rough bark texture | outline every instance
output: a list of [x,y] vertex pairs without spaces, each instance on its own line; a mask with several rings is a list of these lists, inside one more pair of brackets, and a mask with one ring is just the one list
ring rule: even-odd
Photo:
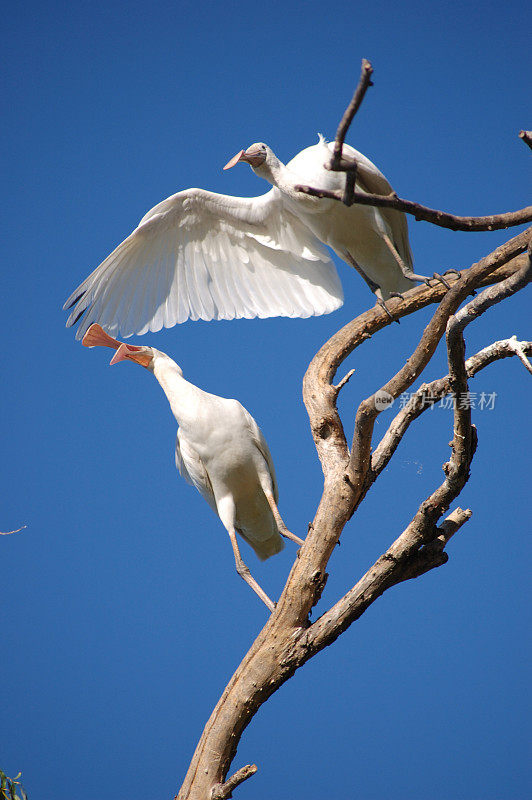
[[[256,765],[246,765],[227,778],[242,733],[262,704],[304,663],[334,641],[390,586],[416,577],[447,562],[446,543],[473,513],[459,508],[447,513],[467,482],[476,447],[476,431],[471,421],[471,409],[455,403],[450,457],[441,484],[422,502],[409,524],[352,589],[312,624],[308,616],[320,597],[327,579],[326,566],[344,527],[391,458],[410,425],[432,403],[446,395],[467,393],[469,378],[500,358],[515,356],[532,372],[528,357],[532,352],[532,342],[518,342],[515,337],[493,343],[465,361],[464,329],[492,306],[524,287],[532,278],[530,251],[525,255],[532,233],[530,227],[461,273],[448,291],[441,283],[416,288],[386,303],[393,318],[403,317],[431,304],[439,305],[408,360],[385,385],[359,404],[350,447],[335,402],[350,373],[334,386],[335,374],[348,354],[391,323],[390,314],[377,305],[352,321],[326,342],[311,362],[304,379],[303,392],[313,437],[324,474],[323,493],[304,545],[300,548],[276,607],[229,682],[206,725],[178,796],[179,800],[225,800],[238,785],[256,772]],[[373,441],[374,425],[381,409],[379,399],[387,395],[396,398],[419,378],[444,336],[446,340],[449,374],[418,389],[405,408],[399,411],[376,446]],[[371,64],[363,62],[361,81],[339,127],[331,168],[356,174],[356,165],[344,163],[341,152],[345,133],[371,81]],[[482,224],[489,228],[510,224],[508,215],[500,215],[498,221]],[[475,288],[489,286],[460,308]],[[453,229],[456,220],[443,222],[430,219]],[[392,203],[374,202],[378,205],[404,203],[392,198]],[[532,220],[532,208],[523,216]],[[347,200],[359,201],[355,192]],[[423,218],[417,205],[416,216]]]
[[[336,406],[339,388],[332,383],[337,369],[351,351],[391,322],[385,312],[377,306],[351,322],[328,341],[312,361],[304,380],[304,397],[324,475],[323,494],[304,545],[300,550],[275,610],[233,676],[208,721],[179,794],[179,800],[229,797],[233,788],[256,771],[250,766],[238,771],[234,780],[225,780],[241,736],[258,709],[306,661],[335,640],[353,622],[389,587],[446,563],[445,546],[451,535],[472,515],[470,510],[455,509],[438,528],[438,522],[466,484],[476,445],[476,433],[470,418],[470,410],[455,404],[451,458],[444,468],[444,480],[420,506],[409,525],[350,591],[312,624],[308,615],[320,597],[327,578],[326,566],[344,526],[392,456],[411,422],[431,405],[420,401],[429,393],[436,399],[451,392],[466,393],[468,379],[492,362],[513,355],[525,360],[532,351],[532,343],[510,339],[492,344],[465,362],[463,330],[474,318],[530,281],[530,258],[516,255],[525,248],[531,231],[525,231],[462,273],[449,292],[439,285],[414,289],[402,300],[393,300],[390,307],[394,315],[403,316],[442,298],[432,319],[408,361],[381,389],[396,397],[414,382],[431,358],[439,341],[446,334],[450,374],[419,389],[408,408],[398,412],[371,457],[373,426],[379,412],[375,405],[376,393],[359,404],[351,454]],[[478,295],[457,314],[458,306],[473,290],[494,280],[498,282]]]

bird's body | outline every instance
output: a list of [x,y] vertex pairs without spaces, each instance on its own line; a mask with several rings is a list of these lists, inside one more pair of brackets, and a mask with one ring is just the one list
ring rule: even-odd
[[237,400],[222,398],[204,391],[185,379],[180,368],[168,355],[150,347],[140,347],[124,344],[109,336],[98,324],[90,326],[82,342],[88,347],[107,346],[117,350],[111,364],[124,360],[130,360],[145,367],[153,373],[166,395],[178,426],[175,454],[176,465],[181,475],[190,483],[194,485],[219,517],[229,535],[233,549],[237,571],[271,610],[274,605],[251,575],[241,558],[235,534],[240,534],[262,560],[279,552],[284,547],[281,535],[302,544],[302,540],[288,531],[277,508],[278,490],[273,463],[266,441],[255,420]]
[[189,483],[193,484],[221,519],[226,528],[232,525],[253,548],[260,559],[264,559],[280,551],[284,546],[264,490],[271,492],[277,503],[278,493],[273,463],[267,444],[255,420],[237,400],[223,398],[206,392],[184,379],[175,362],[164,354],[155,351],[153,372],[166,395],[179,427],[176,444],[176,465],[180,473]]
[[[395,245],[404,263],[411,267],[412,259],[409,244],[406,217],[402,212],[357,204],[348,206],[328,198],[321,198],[316,202],[305,203],[298,197],[287,200],[288,206],[321,242],[329,246],[345,262],[347,252],[373,283],[381,289],[385,299],[393,292],[402,292],[412,287],[412,282],[405,278],[397,262],[383,238],[383,233],[387,234]],[[319,143],[302,151],[286,165],[286,170],[294,174],[293,182],[331,191],[344,191],[346,174],[326,169],[324,165],[330,157],[334,145],[321,139]],[[383,174],[364,155],[348,145],[344,145],[343,150],[345,156],[355,159],[358,167],[357,190],[380,194],[389,194],[393,189]]]
[[[343,189],[346,175],[325,169],[333,147],[320,138],[319,143],[302,151],[285,166],[265,144],[253,145],[226,166],[245,161],[274,187],[266,194],[252,198],[231,197],[193,188],[176,193],[151,209],[128,238],[118,246],[66,301],[65,308],[73,308],[66,325],[72,325],[85,315],[76,335],[80,339],[95,321],[111,332],[121,331],[124,336],[155,331],[192,319],[224,319],[279,316],[304,317],[332,312],[343,303],[342,286],[325,244],[357,270],[380,298],[410,288],[412,278],[404,278],[404,269],[411,270],[412,263],[405,215],[401,212],[358,205],[347,207],[333,200],[308,196],[294,188],[299,184],[309,184],[319,189]],[[393,190],[383,174],[363,155],[344,144],[345,154],[357,158],[357,190],[388,195]]]

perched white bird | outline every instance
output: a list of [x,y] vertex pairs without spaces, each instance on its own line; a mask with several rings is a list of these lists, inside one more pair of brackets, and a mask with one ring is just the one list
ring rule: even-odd
[[253,577],[242,560],[236,537],[237,532],[249,543],[259,558],[264,560],[283,549],[281,535],[302,545],[303,541],[288,530],[281,517],[277,506],[278,491],[272,458],[263,435],[254,419],[237,400],[224,398],[205,392],[183,378],[181,369],[169,356],[151,347],[124,344],[106,334],[99,325],[93,324],[82,339],[85,346],[107,346],[117,350],[110,363],[114,364],[122,360],[129,360],[146,368],[153,373],[166,395],[179,426],[175,451],[176,466],[185,480],[194,485],[220,518],[229,535],[233,549],[237,571],[269,608],[273,611],[274,605]]
[[[85,314],[76,336],[80,339],[95,321],[108,331],[130,336],[200,318],[205,320],[279,316],[304,317],[332,312],[344,302],[341,284],[335,267],[323,245],[327,245],[360,273],[380,301],[411,287],[413,281],[426,279],[413,273],[406,218],[402,211],[358,205],[349,207],[330,199],[319,199],[294,190],[297,184],[308,184],[319,189],[344,189],[345,174],[326,170],[333,146],[320,137],[319,143],[300,152],[285,167],[268,146],[258,143],[239,153],[226,165],[225,170],[240,161],[249,163],[256,174],[273,184],[273,188],[262,196],[251,198],[230,197],[194,188],[181,191],[158,204],[145,215],[137,227],[70,296],[64,307],[73,308],[66,325],[73,325]],[[357,159],[357,190],[388,195],[392,188],[383,174],[363,155],[345,144],[344,153]]]

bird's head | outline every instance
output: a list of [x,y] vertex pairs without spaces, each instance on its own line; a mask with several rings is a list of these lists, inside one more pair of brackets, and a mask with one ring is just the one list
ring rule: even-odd
[[248,163],[255,172],[262,167],[271,167],[276,158],[272,150],[265,143],[256,143],[244,150],[239,151],[223,168],[225,170],[229,169],[240,162]]
[[137,346],[121,343],[110,362],[111,366],[121,361],[128,360],[138,364],[152,371],[154,368],[155,352],[154,348],[146,346]]
[[124,360],[130,360],[152,371],[154,367],[155,355],[159,353],[154,348],[145,346],[136,346],[123,343],[113,338],[102,329],[101,326],[95,323],[87,331],[82,340],[82,344],[87,347],[102,346],[110,347],[116,351],[110,363],[112,365]]
[[104,346],[112,348],[116,351],[110,362],[111,366],[121,361],[131,361],[144,367],[154,374],[158,381],[161,374],[176,373],[182,377],[182,370],[168,355],[152,347],[146,346],[137,346],[123,343],[106,333],[100,325],[95,323],[91,325],[83,337],[82,344],[87,347]]

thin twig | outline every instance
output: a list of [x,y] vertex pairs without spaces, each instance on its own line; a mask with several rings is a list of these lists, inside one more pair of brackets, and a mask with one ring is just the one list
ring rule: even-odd
[[347,132],[357,111],[360,106],[368,88],[373,85],[371,79],[373,71],[371,63],[367,60],[363,58],[362,62],[360,79],[351,101],[346,109],[338,127],[335,140],[332,158],[328,168],[337,171],[346,171],[341,165],[342,157],[342,150]]
[[[414,380],[421,374],[432,357],[440,340],[444,333],[449,318],[456,313],[459,306],[471,291],[478,286],[481,279],[488,276],[498,264],[499,258],[504,258],[505,248],[511,243],[507,243],[473,266],[470,270],[462,273],[461,277],[444,296],[433,317],[425,329],[417,347],[401,369],[383,386],[375,393],[361,402],[356,415],[349,469],[350,479],[360,493],[359,499],[362,499],[362,494],[370,468],[372,435],[376,418],[383,409],[376,401],[383,394],[396,398],[413,384]],[[515,243],[528,244],[530,232],[528,231],[510,241]]]
[[461,508],[457,508],[446,518],[438,528],[439,534],[438,540],[439,539],[443,540],[444,544],[447,544],[454,534],[458,531],[461,526],[471,518],[473,512],[469,509],[462,510]]
[[0,531],[0,535],[8,535],[19,532],[28,527],[26,526],[28,525],[24,525],[18,529],[9,531],[3,531],[5,532]]
[[333,386],[337,394],[338,394],[341,389],[350,379],[355,372],[356,371],[355,369],[351,369],[339,382],[339,383]]
[[[371,477],[373,482],[387,465],[399,445],[411,423],[429,408],[433,407],[437,403],[452,392],[448,375],[428,383],[422,384],[418,390],[411,395],[407,403],[396,415],[373,453],[371,461]],[[474,377],[477,373],[493,362],[506,358],[523,355],[525,361],[528,354],[532,354],[532,342],[526,341],[518,342],[517,337],[513,336],[509,339],[496,341],[466,360],[466,371],[468,378]]]
[[532,232],[530,232],[527,253],[527,258],[522,268],[512,276],[499,283],[484,290],[457,312],[456,317],[457,324],[461,331],[489,308],[517,292],[532,281]]
[[[356,191],[352,195],[352,203],[380,207],[392,208],[414,216],[416,220],[422,220],[450,230],[472,232],[499,230],[532,222],[532,205],[519,210],[494,215],[478,216],[461,216],[428,207],[415,202],[400,198],[395,193],[388,195],[373,194]],[[296,185],[295,190],[314,197],[331,199],[345,203],[344,192],[318,189],[305,185]]]
[[518,341],[515,335],[510,338],[508,344],[515,354],[519,359],[522,363],[527,371],[532,374],[532,365],[527,356],[526,346],[530,343],[526,342],[522,342]]
[[357,162],[353,159],[346,160],[343,156],[343,148],[345,137],[354,117],[360,106],[368,88],[373,85],[371,78],[373,69],[369,61],[363,58],[360,79],[351,101],[344,113],[336,133],[332,155],[329,162],[324,165],[328,170],[345,172],[346,178],[342,199],[343,203],[348,206],[352,206],[357,174]]
[[[371,458],[370,478],[366,491],[387,464],[412,421],[438,399],[453,391],[455,398],[459,396],[453,386],[453,377],[450,372],[446,377],[421,387],[408,404],[393,420]],[[451,338],[462,333],[466,326],[491,307],[521,289],[532,280],[532,270],[531,245],[529,245],[527,255],[521,268],[515,273],[501,282],[484,290],[462,308],[452,317],[453,323]],[[528,370],[532,372],[532,368],[526,356],[527,343],[518,342],[516,336],[511,339],[496,343],[472,357],[464,366],[466,379],[493,360],[513,354],[518,356]]]
[[411,546],[408,528],[373,565],[350,591],[346,593],[341,599],[310,626],[301,642],[306,659],[333,642],[345,630],[363,614],[367,608],[391,586],[418,576],[445,563],[448,559],[439,541],[431,550],[431,545],[442,536],[448,539],[472,516],[472,511],[456,508],[439,527],[434,529],[435,536],[431,543],[417,549]]
[[238,770],[227,780],[222,784],[218,784],[213,787],[211,794],[211,800],[223,800],[232,797],[232,791],[239,785],[257,772],[257,766],[254,764],[248,764]]
[[[439,506],[443,511],[447,508],[452,500],[456,498],[469,478],[469,468],[476,449],[477,433],[471,421],[471,406],[469,402],[454,402],[453,407],[454,414],[453,437],[451,444],[452,452],[450,460],[444,467],[446,479],[440,488]],[[465,362],[465,343],[461,321],[457,313],[447,321],[446,339],[449,369],[449,381],[452,392],[456,398],[469,397],[468,379]]]
[[[355,191],[357,164],[356,159],[343,157],[343,146],[347,132],[368,88],[372,85],[371,78],[373,69],[369,61],[363,59],[360,79],[354,94],[344,113],[336,134],[332,156],[325,168],[346,173],[346,184],[343,191],[332,191],[301,184],[295,186],[295,190],[310,196],[335,200],[348,206],[358,204],[396,209],[414,216],[416,220],[422,220],[454,231],[485,231],[505,229],[532,221],[532,205],[516,211],[493,215],[477,216],[461,216],[428,207],[421,204],[398,197],[395,192],[384,195]],[[532,148],[532,132],[523,130],[518,134],[528,146]]]

